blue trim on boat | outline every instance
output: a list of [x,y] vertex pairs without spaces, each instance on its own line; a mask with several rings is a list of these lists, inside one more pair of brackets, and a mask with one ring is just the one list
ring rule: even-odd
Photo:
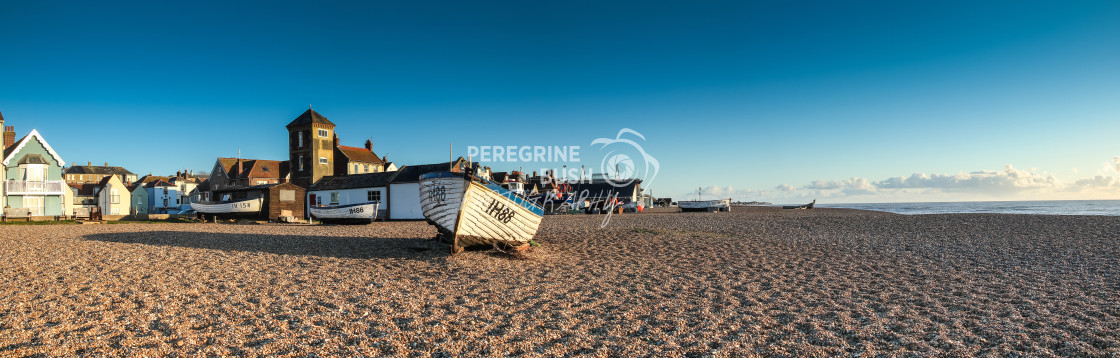
[[[485,187],[509,199],[515,203],[539,216],[543,216],[544,212],[542,208],[534,203],[510,191],[491,181],[485,181]],[[420,175],[420,180],[436,178],[452,178],[465,179],[463,174],[448,172],[433,172]]]
[[462,179],[464,175],[450,172],[431,172],[420,175],[420,179],[443,178],[458,178]]
[[493,182],[489,182],[484,186],[507,198],[530,211],[539,216],[543,216],[544,213],[542,208],[538,206],[534,203],[525,199]]
[[344,208],[356,206],[361,206],[375,204],[372,202],[364,202],[366,203],[350,204],[345,205],[327,206],[320,206],[312,205],[309,207],[316,208],[325,209],[329,209]]

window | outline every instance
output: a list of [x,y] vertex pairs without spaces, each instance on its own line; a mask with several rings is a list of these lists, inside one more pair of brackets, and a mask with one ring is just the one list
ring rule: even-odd
[[381,192],[378,190],[369,190],[371,191],[367,191],[367,201],[372,202],[380,202],[381,198]]
[[268,184],[268,181],[266,180],[257,180],[256,183],[257,185],[261,185]]
[[330,200],[332,205],[335,205],[339,203],[340,196],[340,192],[331,192],[330,195]]
[[303,146],[303,140],[304,140],[303,136],[303,132],[301,131],[302,132],[298,132],[298,148],[302,148]]
[[168,188],[164,187],[163,190],[163,195],[168,195]]
[[329,136],[328,130],[324,129],[318,129],[318,136],[321,137],[325,138]]
[[328,164],[328,159],[325,157],[319,157],[319,164]]
[[368,173],[369,171],[369,165],[365,165],[363,166],[364,171],[362,172]]
[[279,197],[281,202],[294,202],[295,200],[295,191],[293,190],[280,190],[279,193]]
[[299,171],[303,171],[304,169],[303,161],[303,157],[301,156],[299,157],[298,158],[298,169]]
[[46,168],[44,164],[21,164],[19,167],[19,175],[23,180],[28,181],[33,181],[40,182],[44,180]]
[[113,204],[118,204],[119,202],[119,197],[118,190],[114,188],[110,190],[110,203]]

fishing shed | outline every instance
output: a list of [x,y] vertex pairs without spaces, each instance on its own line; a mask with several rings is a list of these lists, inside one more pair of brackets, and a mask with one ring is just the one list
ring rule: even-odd
[[226,187],[212,191],[212,200],[224,202],[255,198],[262,198],[261,210],[258,215],[253,217],[260,220],[266,220],[279,221],[281,216],[290,216],[302,221],[306,214],[305,209],[305,189],[290,183],[280,183],[278,184],[267,184],[251,186],[242,186]]

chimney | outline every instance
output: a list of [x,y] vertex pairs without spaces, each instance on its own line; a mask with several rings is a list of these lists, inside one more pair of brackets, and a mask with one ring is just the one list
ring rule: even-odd
[[13,126],[4,126],[3,140],[4,148],[15,145],[15,140],[16,134]]
[[367,140],[365,143],[365,148],[371,152],[372,152],[372,141],[368,139]]
[[106,161],[104,164],[105,167],[108,167],[108,163]]
[[336,148],[339,144],[339,139],[336,133],[335,135],[334,133],[333,138],[333,144]]
[[88,161],[87,162],[87,166],[92,166],[92,162]]

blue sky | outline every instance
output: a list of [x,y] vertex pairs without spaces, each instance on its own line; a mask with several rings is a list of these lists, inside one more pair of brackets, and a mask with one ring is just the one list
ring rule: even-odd
[[[582,165],[598,167],[605,152],[589,143],[629,127],[643,135],[642,147],[660,166],[650,186],[656,196],[684,197],[703,186],[708,194],[745,200],[849,202],[973,200],[1120,199],[1120,148],[1115,134],[1120,132],[1120,3],[1113,1],[1057,2],[639,2],[271,2],[230,4],[223,2],[6,2],[0,3],[0,112],[21,135],[36,127],[68,161],[119,164],[139,174],[168,174],[180,169],[209,170],[217,156],[286,159],[284,125],[311,106],[337,124],[342,143],[357,146],[372,137],[376,152],[399,164],[419,164],[445,160],[449,141],[465,156],[467,145],[519,145],[582,146]],[[516,167],[547,167],[559,163],[519,163]]]

